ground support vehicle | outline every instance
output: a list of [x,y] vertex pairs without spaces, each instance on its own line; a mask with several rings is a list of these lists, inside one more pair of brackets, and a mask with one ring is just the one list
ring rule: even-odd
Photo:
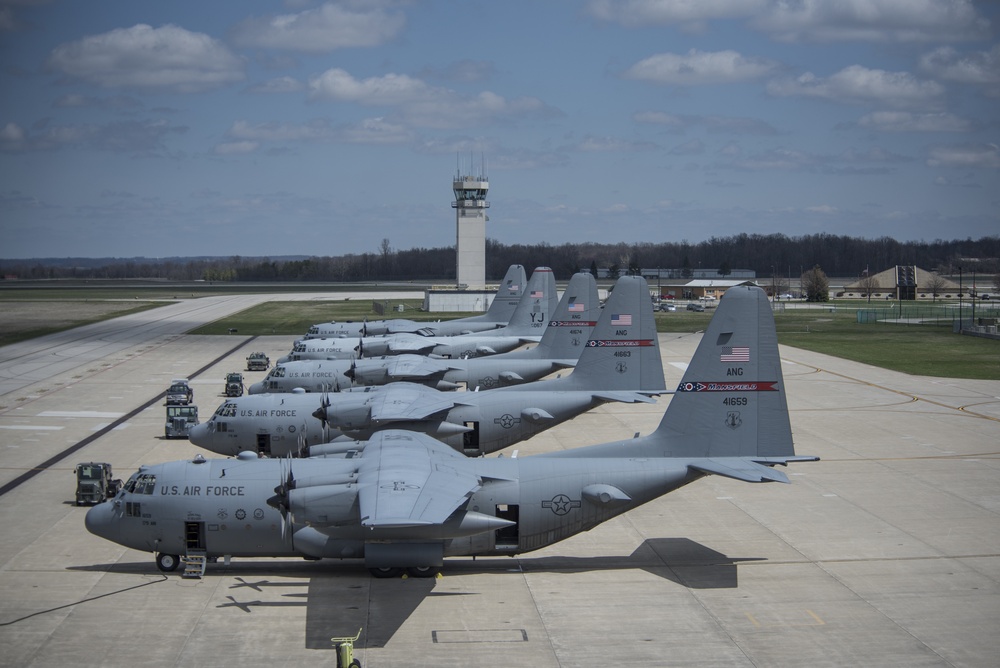
[[225,396],[230,397],[235,397],[242,396],[244,392],[243,374],[236,372],[228,373],[225,380]]
[[166,396],[166,401],[167,405],[185,405],[190,404],[193,400],[193,389],[191,388],[187,379],[173,379],[167,391]]
[[116,495],[122,486],[122,480],[112,478],[112,464],[100,462],[88,462],[75,465],[75,472],[77,480],[76,493],[76,505],[91,504],[97,504]]
[[165,438],[169,439],[174,438],[187,438],[192,427],[199,424],[198,411],[198,407],[195,405],[167,405],[166,410]]
[[361,664],[359,660],[354,658],[353,653],[354,643],[359,639],[362,629],[359,629],[358,634],[352,637],[334,637],[330,640],[335,646],[337,654],[337,668],[361,668]]
[[267,355],[262,352],[254,352],[246,358],[247,362],[247,371],[260,371],[267,370],[270,365],[270,361]]

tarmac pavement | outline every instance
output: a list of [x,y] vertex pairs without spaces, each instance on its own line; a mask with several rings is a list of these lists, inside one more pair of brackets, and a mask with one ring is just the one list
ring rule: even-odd
[[[329,637],[362,634],[355,651],[364,666],[854,666],[996,666],[1000,649],[1000,382],[916,377],[792,348],[781,348],[797,453],[823,459],[787,468],[792,484],[750,484],[710,476],[572,539],[516,558],[448,559],[440,579],[373,580],[360,561],[245,559],[213,564],[199,581],[159,573],[150,554],[130,550],[88,534],[82,522],[87,509],[74,507],[74,464],[84,461],[111,461],[117,477],[126,478],[141,464],[187,458],[200,451],[186,441],[163,440],[164,407],[156,399],[171,379],[208,367],[191,381],[204,421],[223,400],[224,373],[243,369],[249,337],[182,335],[194,320],[220,317],[212,310],[176,315],[187,324],[163,323],[94,344],[76,330],[54,345],[0,348],[0,483],[5,485],[83,440],[117,425],[0,497],[0,666],[330,666],[336,664]],[[652,405],[606,405],[518,445],[519,456],[624,438],[656,428],[669,396]],[[660,334],[667,387],[675,386],[701,337],[690,334]],[[259,337],[251,347],[277,357],[289,351],[293,337]],[[249,384],[265,374],[243,371]]]

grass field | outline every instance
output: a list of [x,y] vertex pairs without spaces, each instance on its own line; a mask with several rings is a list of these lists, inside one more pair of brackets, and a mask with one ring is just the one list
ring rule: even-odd
[[[952,328],[953,306],[920,305],[919,319],[939,324],[899,324],[884,322],[883,315],[898,317],[886,303],[872,304],[859,300],[854,302],[840,301],[824,306],[790,305],[774,313],[779,343],[917,375],[1000,380],[1000,341],[954,334]],[[37,316],[40,308],[60,317],[6,318],[0,330],[0,345],[155,306],[149,299],[191,296],[172,288],[142,290],[126,302],[122,291],[97,288],[93,290],[65,289],[47,291],[41,299],[38,291],[0,290],[0,307],[6,315],[26,312]],[[278,335],[301,336],[312,324],[333,320],[377,319],[369,299],[334,301],[272,301],[196,329],[191,334],[226,334],[234,328],[242,335]],[[693,332],[705,330],[714,310],[701,313],[683,310],[656,314],[658,332]],[[425,313],[419,310],[421,300],[393,300],[389,306],[404,303],[405,312],[393,312],[387,317],[402,317],[424,321],[441,320],[468,315],[461,313]],[[878,308],[870,322],[858,323],[858,309]],[[204,294],[226,292],[217,286],[204,286]],[[997,316],[996,310],[989,312],[980,306],[977,317]],[[70,302],[90,304],[87,308],[71,309]],[[909,315],[911,306],[904,307],[904,315]]]

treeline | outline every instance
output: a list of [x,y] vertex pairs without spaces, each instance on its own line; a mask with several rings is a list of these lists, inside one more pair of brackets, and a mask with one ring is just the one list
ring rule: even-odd
[[[488,280],[500,280],[510,264],[523,264],[529,271],[538,266],[550,266],[558,277],[567,278],[576,271],[600,268],[622,274],[642,269],[674,269],[688,276],[695,270],[720,270],[723,275],[734,269],[750,269],[762,277],[776,275],[797,277],[817,265],[828,275],[846,277],[879,272],[896,265],[912,265],[950,275],[961,271],[989,273],[999,272],[1000,236],[951,241],[901,242],[891,238],[866,239],[824,234],[801,236],[742,234],[729,237],[715,237],[699,243],[679,242],[622,244],[568,243],[556,246],[543,243],[507,245],[488,239],[486,251]],[[308,282],[397,281],[447,281],[455,278],[455,248],[392,249],[389,240],[384,238],[376,252],[353,255],[285,258],[233,257],[152,260],[144,258],[93,260],[68,267],[66,260],[0,260],[0,276],[28,279],[61,278]]]

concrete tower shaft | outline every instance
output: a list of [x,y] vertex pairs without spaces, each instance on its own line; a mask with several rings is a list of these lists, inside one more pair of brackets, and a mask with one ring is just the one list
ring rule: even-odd
[[486,223],[488,219],[486,213],[489,203],[486,198],[490,183],[485,175],[476,176],[458,174],[453,182],[454,201],[451,206],[456,209],[456,277],[458,288],[480,290],[485,289],[485,255]]

